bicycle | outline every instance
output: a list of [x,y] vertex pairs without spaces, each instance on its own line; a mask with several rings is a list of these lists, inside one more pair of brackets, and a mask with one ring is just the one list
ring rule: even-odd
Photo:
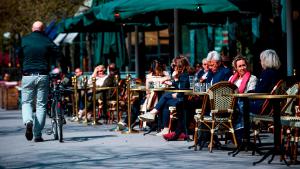
[[49,135],[53,134],[54,138],[54,140],[59,140],[59,142],[63,142],[63,126],[66,122],[65,123],[63,104],[64,106],[64,98],[63,94],[66,90],[63,86],[60,79],[59,78],[59,74],[50,74],[50,88],[48,102],[48,115],[50,116],[51,120],[51,129],[45,132]]

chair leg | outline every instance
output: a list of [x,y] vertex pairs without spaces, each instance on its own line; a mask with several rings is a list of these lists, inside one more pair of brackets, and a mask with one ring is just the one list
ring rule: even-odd
[[111,124],[113,123],[114,119],[114,110],[109,110],[111,111],[108,111],[107,115],[108,113],[108,123]]
[[212,127],[210,131],[211,136],[210,139],[209,148],[209,152],[212,152],[213,143],[214,133],[215,122],[213,120],[212,122]]
[[169,109],[170,113],[169,120],[169,126],[168,124],[169,132],[167,133],[170,133],[172,129],[172,123],[173,119],[177,118],[175,117],[176,113],[176,107],[172,106],[170,106]]
[[195,125],[194,138],[194,147],[195,145],[194,150],[197,151],[198,141],[198,123],[197,121]]
[[230,121],[229,126],[230,124],[230,129],[229,129],[232,134],[233,141],[235,146],[237,146],[237,141],[236,136],[234,130],[233,125]]
[[299,128],[295,128],[294,131],[294,146],[292,154],[293,159],[293,163],[296,164],[300,161],[297,161],[298,149],[299,134]]
[[253,123],[253,129],[254,135],[253,134],[254,143],[255,147],[258,140],[259,144],[261,142],[260,139],[258,129],[258,125],[257,125]]
[[120,122],[122,118],[122,111],[119,111],[118,114],[118,122]]
[[98,114],[97,112],[98,118],[99,120],[102,116],[103,112],[101,111],[103,111],[102,107],[99,106],[98,109]]

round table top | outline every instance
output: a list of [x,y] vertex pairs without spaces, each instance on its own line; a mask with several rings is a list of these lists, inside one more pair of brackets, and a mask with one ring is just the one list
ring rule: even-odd
[[206,92],[188,92],[187,95],[193,95],[198,96],[205,95],[209,94]]
[[155,91],[168,91],[173,89],[174,90],[176,89],[174,88],[152,88],[148,90]]
[[191,89],[176,89],[172,88],[174,89],[170,88],[168,88],[164,91],[170,92],[181,93],[191,93],[194,91]]
[[247,98],[252,99],[280,99],[295,98],[300,98],[300,95],[278,95],[266,94],[263,94],[259,95],[251,95]]
[[137,86],[139,87],[131,88],[129,89],[132,91],[146,91],[146,87],[144,86]]
[[230,96],[242,98],[249,98],[250,96],[263,95],[270,95],[267,93],[233,93],[229,94],[222,94],[225,96]]
[[117,87],[96,87],[96,91],[107,90],[111,89],[115,89]]
[[[76,88],[78,90],[92,89],[92,86],[88,86],[85,88],[84,86],[81,86]],[[75,89],[74,86],[73,89]]]

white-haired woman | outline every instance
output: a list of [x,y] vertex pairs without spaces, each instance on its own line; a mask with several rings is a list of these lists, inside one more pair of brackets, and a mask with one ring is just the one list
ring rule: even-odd
[[[263,69],[257,82],[255,87],[254,92],[259,93],[269,93],[271,92],[273,88],[280,79],[281,78],[279,70],[281,63],[277,54],[274,50],[270,49],[266,50],[264,50],[260,55],[260,61],[262,68]],[[250,108],[252,113],[257,114],[260,110],[264,100],[256,100],[251,103]]]
[[281,63],[277,54],[274,50],[269,49],[264,51],[260,54],[260,62],[263,70],[262,71],[260,75],[260,77],[257,83],[255,88],[255,92],[262,93],[267,93],[271,92],[271,91],[280,78],[280,74],[278,70],[280,68],[281,64]]

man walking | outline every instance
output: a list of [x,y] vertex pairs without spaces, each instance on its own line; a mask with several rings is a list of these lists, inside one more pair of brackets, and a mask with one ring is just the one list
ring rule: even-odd
[[[49,76],[48,76],[50,65],[50,59],[62,56],[57,47],[44,33],[44,24],[39,21],[35,21],[32,26],[32,33],[22,38],[20,54],[21,58],[23,61],[22,69],[23,73],[22,82],[22,114],[23,122],[26,126],[26,131],[25,135],[28,141],[32,140],[34,135],[34,142],[43,142],[42,131],[44,127],[46,118],[47,105],[47,101],[49,86]],[[36,113],[33,113],[34,106],[36,109]]]

